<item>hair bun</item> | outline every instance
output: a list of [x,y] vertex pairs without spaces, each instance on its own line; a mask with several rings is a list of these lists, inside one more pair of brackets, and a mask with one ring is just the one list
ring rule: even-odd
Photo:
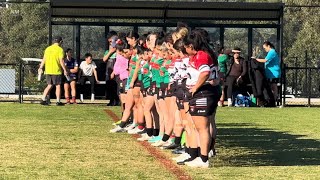
[[120,39],[119,38],[116,42],[116,44],[121,45],[123,44],[123,41]]

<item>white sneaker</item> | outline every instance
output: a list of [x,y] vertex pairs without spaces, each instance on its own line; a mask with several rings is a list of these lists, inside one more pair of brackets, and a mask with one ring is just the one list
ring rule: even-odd
[[186,159],[191,157],[190,154],[186,153],[183,153],[178,156],[171,159],[173,160],[178,161],[179,161],[183,159]]
[[184,153],[179,156],[174,158],[171,158],[177,162],[182,162],[192,157],[187,153]]
[[208,154],[208,156],[209,158],[214,157],[215,154],[213,150],[210,150]]
[[199,157],[198,157],[192,161],[186,162],[185,161],[185,165],[189,166],[190,167],[194,167],[205,168],[209,168],[209,161],[203,162],[201,158]]
[[133,123],[123,129],[127,130],[125,131],[128,131],[133,129],[137,126],[135,125],[137,124]]
[[128,130],[128,134],[141,134],[145,132],[145,129],[140,130],[138,127],[133,128],[135,129]]
[[80,102],[83,103],[84,102],[83,95],[84,94],[80,94]]
[[95,100],[95,95],[93,94],[91,94],[91,102],[94,102]]
[[152,144],[151,145],[155,147],[169,146],[171,144],[170,139],[167,141],[163,141],[161,140],[156,142]]
[[109,131],[111,132],[109,133],[116,133],[121,132],[125,132],[125,129],[120,127],[121,126],[117,126]]
[[139,141],[147,141],[152,138],[152,136],[150,137],[145,133],[143,133],[140,138],[136,139]]
[[228,107],[232,107],[232,99],[230,98],[228,98]]

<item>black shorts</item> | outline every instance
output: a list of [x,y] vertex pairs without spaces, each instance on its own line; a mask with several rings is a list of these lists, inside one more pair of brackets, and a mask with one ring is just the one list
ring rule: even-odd
[[180,86],[176,86],[176,89],[174,93],[174,97],[175,96],[178,98],[176,99],[177,105],[179,110],[184,109],[184,102],[189,102],[187,101],[186,100],[186,96],[188,92],[188,89],[184,86],[178,85]]
[[158,92],[157,97],[158,101],[160,99],[164,99],[166,96],[167,91],[168,87],[168,84],[162,83],[160,83],[160,88],[158,88]]
[[210,116],[216,111],[218,100],[219,102],[220,96],[219,88],[218,86],[204,85],[193,95],[189,101],[189,112],[191,116],[206,116],[204,117]]
[[61,85],[62,80],[62,76],[60,75],[46,75],[46,81],[48,85]]
[[151,82],[151,84],[149,88],[149,95],[153,96],[158,94],[159,88],[156,87],[156,82]]
[[77,77],[70,77],[70,81],[67,81],[66,77],[64,76],[62,76],[62,84],[69,84],[73,81],[77,81]]
[[167,90],[165,95],[166,97],[170,97],[174,96],[174,94],[176,87],[176,83],[171,83],[173,84],[168,85],[168,90]]
[[280,78],[274,78],[272,79],[268,79],[268,82],[272,84],[276,84],[280,83]]
[[134,87],[142,87],[142,82],[141,81],[137,79],[134,83]]
[[121,80],[117,83],[120,83],[118,84],[119,90],[119,92],[123,94],[124,93],[126,93],[126,91],[127,79],[123,79],[125,80]]
[[141,88],[141,90],[140,90],[143,96],[143,97],[152,96],[153,96],[153,94],[150,87],[146,87],[148,88]]

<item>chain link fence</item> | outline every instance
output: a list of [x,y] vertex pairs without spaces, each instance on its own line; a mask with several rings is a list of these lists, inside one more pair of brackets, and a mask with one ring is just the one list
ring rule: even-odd
[[38,81],[37,77],[38,75],[39,62],[30,62],[28,63],[23,63],[22,66],[22,73],[23,75],[22,82],[23,88],[22,86],[23,92],[22,97],[22,101],[28,101],[33,102],[42,100],[41,99],[42,93],[46,86],[46,83],[43,75],[41,81]]

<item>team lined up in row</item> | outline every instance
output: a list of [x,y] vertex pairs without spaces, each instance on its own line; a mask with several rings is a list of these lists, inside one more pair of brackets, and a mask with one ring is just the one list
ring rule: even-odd
[[[121,38],[115,41],[116,57],[113,73],[111,74],[111,78],[115,78],[118,83],[120,91],[120,98],[123,110],[122,118],[110,132],[122,132],[127,131],[131,134],[142,134],[138,141],[147,141],[151,142],[153,146],[168,149],[179,148],[181,143],[181,138],[184,130],[186,138],[185,152],[175,159],[179,164],[185,164],[192,167],[209,167],[209,163],[208,159],[214,152],[214,147],[216,130],[215,123],[215,114],[218,102],[221,95],[221,91],[219,83],[217,57],[209,45],[208,33],[202,29],[197,29],[190,32],[186,26],[180,26],[176,31],[163,36],[157,33],[150,33],[144,38],[139,38],[139,34],[132,32],[128,33],[125,39]],[[134,122],[129,121],[131,116]],[[174,141],[170,138],[174,135]]]

